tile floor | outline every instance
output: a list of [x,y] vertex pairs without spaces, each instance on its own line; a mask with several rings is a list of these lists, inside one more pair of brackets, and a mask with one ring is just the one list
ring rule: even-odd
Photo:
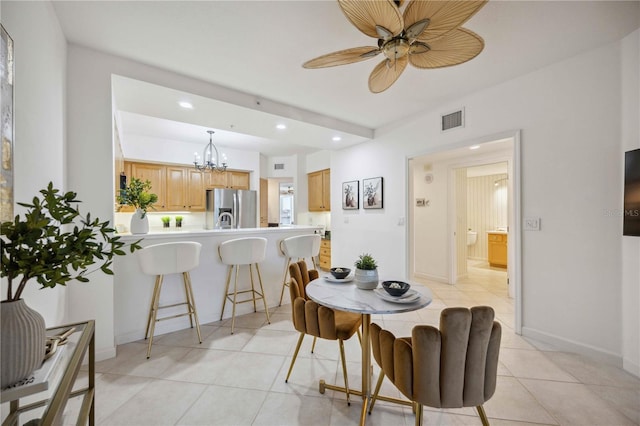
[[[318,392],[318,382],[322,377],[328,382],[342,383],[337,342],[319,340],[314,354],[310,353],[311,337],[305,339],[289,383],[284,382],[298,335],[291,326],[289,305],[271,311],[272,324],[266,324],[263,313],[242,316],[236,320],[236,334],[230,335],[230,320],[202,325],[203,343],[198,345],[194,330],[187,330],[161,336],[156,339],[150,361],[145,358],[146,344],[142,341],[119,346],[116,358],[97,363],[96,422],[101,425],[353,425],[358,424],[361,402],[356,396],[347,407],[344,394],[328,391],[323,395]],[[479,265],[470,267],[470,278],[455,286],[424,281],[434,294],[434,302],[425,309],[406,314],[379,316],[372,319],[399,335],[408,335],[415,324],[431,324],[437,326],[440,312],[445,306],[493,305],[503,329],[496,394],[484,406],[492,425],[638,425],[640,421],[640,380],[615,367],[604,365],[574,354],[557,351],[520,337],[513,332],[513,306],[507,295],[504,272]],[[481,425],[480,421],[472,408],[448,410],[425,408],[424,425]],[[366,419],[369,425],[414,425],[414,416],[409,408],[377,401],[373,414]],[[360,388],[360,348],[356,338],[345,343],[350,385]],[[401,396],[386,380],[382,391],[389,396]],[[78,404],[72,400],[67,408],[67,419],[75,414]]]

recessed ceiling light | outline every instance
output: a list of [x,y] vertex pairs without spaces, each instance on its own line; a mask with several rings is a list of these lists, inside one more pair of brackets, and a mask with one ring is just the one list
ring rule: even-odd
[[180,103],[179,101],[179,106],[186,109],[193,109],[193,105],[190,103],[185,101],[181,101]]
[[280,130],[282,130],[286,129],[286,125],[284,124],[277,124],[276,128]]
[[480,145],[472,145],[474,146],[470,146],[469,149],[471,150],[475,150],[480,148]]
[[335,136],[331,139],[335,142],[337,142],[341,141],[341,137],[339,136]]

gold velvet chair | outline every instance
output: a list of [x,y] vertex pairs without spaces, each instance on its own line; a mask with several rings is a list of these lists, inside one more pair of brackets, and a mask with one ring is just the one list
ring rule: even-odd
[[350,405],[348,380],[343,340],[349,339],[357,332],[360,337],[359,328],[361,324],[361,315],[332,309],[318,304],[307,298],[305,288],[308,283],[318,277],[318,270],[307,270],[307,263],[303,260],[290,264],[289,271],[291,279],[289,288],[292,302],[292,319],[295,328],[300,334],[289,370],[285,382],[288,381],[305,335],[313,335],[314,339],[311,353],[314,349],[316,338],[332,340],[338,340],[348,405]]
[[446,408],[475,407],[484,425],[490,425],[482,405],[493,396],[496,386],[498,358],[501,336],[501,325],[494,321],[494,310],[486,305],[470,308],[447,308],[442,311],[440,319],[440,329],[426,325],[414,326],[411,337],[396,338],[391,332],[382,329],[376,324],[371,324],[371,336],[374,358],[382,370],[376,387],[369,413],[373,407],[384,376],[388,377],[393,384],[414,404],[417,426],[422,425],[423,405],[436,408]]

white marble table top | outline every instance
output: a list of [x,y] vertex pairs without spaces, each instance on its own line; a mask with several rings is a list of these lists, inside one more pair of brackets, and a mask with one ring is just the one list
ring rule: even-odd
[[[405,304],[386,301],[376,295],[374,291],[370,290],[364,290],[357,288],[354,281],[343,283],[335,283],[327,281],[322,277],[312,281],[307,285],[306,290],[307,296],[312,300],[324,306],[344,311],[365,314],[390,314],[414,311],[425,307],[432,302],[432,293],[428,288],[420,284],[412,284],[411,287],[421,294],[420,298],[414,302]],[[377,288],[382,288],[381,283]]]

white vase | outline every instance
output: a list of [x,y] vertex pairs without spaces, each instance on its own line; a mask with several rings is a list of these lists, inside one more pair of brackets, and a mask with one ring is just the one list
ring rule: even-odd
[[133,234],[145,234],[149,232],[149,224],[147,215],[144,211],[140,209],[136,209],[134,213],[131,218],[130,227],[130,232]]
[[13,301],[2,301],[0,309],[1,382],[0,386],[4,388],[29,377],[34,371],[41,367],[44,359],[46,348],[45,322],[42,316],[36,311],[27,306],[23,299]]
[[378,273],[377,269],[373,270],[364,270],[356,268],[355,273],[355,283],[357,288],[368,290],[372,290],[377,287],[379,282]]

